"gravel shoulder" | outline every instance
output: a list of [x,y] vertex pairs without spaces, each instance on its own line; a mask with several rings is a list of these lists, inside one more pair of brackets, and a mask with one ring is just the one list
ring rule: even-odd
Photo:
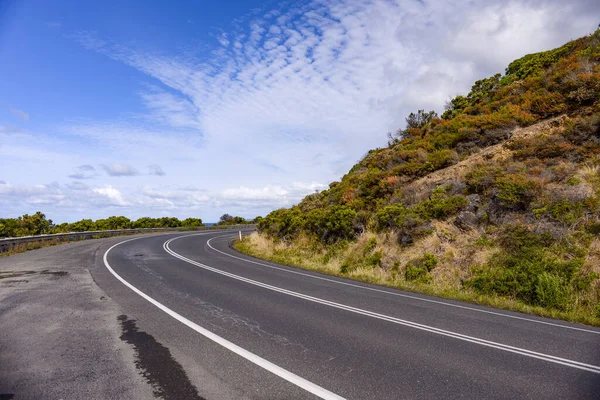
[[71,243],[0,258],[0,398],[29,399],[49,398],[80,399],[153,398],[157,389],[143,377],[136,366],[136,347],[122,338],[123,328],[118,318],[125,313],[94,282],[88,270],[94,264],[98,250],[105,243],[121,241],[120,237]]

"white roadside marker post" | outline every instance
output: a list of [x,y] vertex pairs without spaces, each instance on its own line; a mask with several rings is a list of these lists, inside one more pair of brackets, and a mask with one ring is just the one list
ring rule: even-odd
[[242,239],[242,235],[240,230],[239,232],[239,236],[240,242]]

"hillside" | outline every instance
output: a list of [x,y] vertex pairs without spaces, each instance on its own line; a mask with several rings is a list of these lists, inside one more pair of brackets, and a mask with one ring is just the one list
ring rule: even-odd
[[553,50],[527,55],[510,63],[505,73],[475,82],[469,94],[452,99],[441,116],[421,110],[407,118],[407,126],[390,136],[388,147],[372,150],[339,181],[331,183],[328,190],[309,195],[296,206],[271,212],[259,224],[259,233],[239,243],[238,248],[256,256],[363,280],[600,325],[600,30]]

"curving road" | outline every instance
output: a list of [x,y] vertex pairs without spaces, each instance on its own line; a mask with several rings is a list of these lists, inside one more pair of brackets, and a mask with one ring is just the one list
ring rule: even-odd
[[240,254],[228,247],[233,234],[216,233],[161,235],[122,241],[100,252],[92,273],[99,286],[159,341],[171,351],[201,395],[207,398],[343,398],[356,399],[425,398],[571,398],[576,399],[597,398],[600,391],[600,330],[594,328],[393,290],[264,262]]
[[0,258],[0,399],[89,398],[120,399],[161,397],[167,399],[407,399],[466,398],[597,399],[600,392],[600,329],[394,290],[264,262],[239,254],[228,246],[235,233],[205,232],[193,234],[172,234],[93,240],[62,245]]

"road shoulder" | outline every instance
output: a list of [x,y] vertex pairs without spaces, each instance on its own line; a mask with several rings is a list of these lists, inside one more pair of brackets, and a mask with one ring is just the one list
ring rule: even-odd
[[[0,395],[29,398],[151,398],[155,390],[140,374],[135,362],[135,347],[121,339],[123,329],[117,318],[125,312],[95,284],[89,271],[95,260],[96,253],[107,240],[93,240],[45,248],[11,256],[0,258],[0,324],[3,328],[0,339]],[[108,239],[115,242],[119,239]]]

